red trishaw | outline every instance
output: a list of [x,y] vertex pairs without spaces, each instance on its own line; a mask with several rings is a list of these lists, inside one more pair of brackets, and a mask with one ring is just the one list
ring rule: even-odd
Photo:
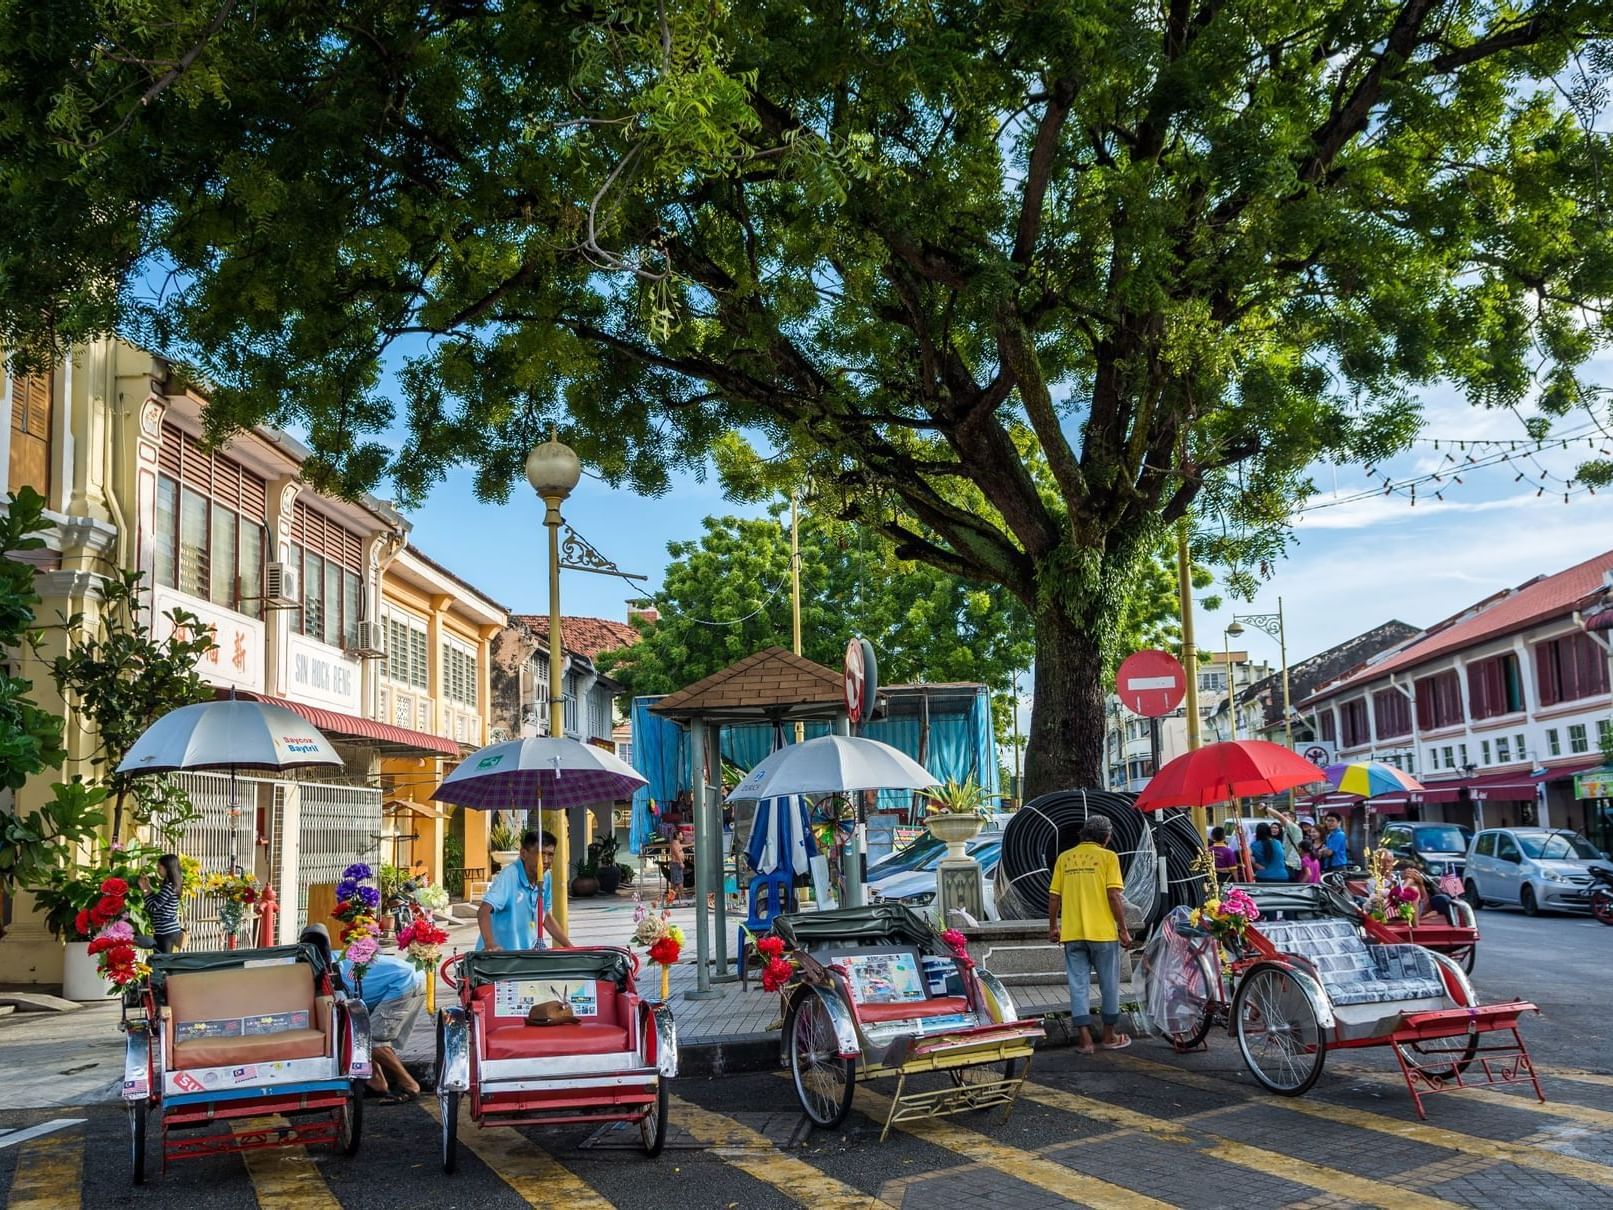
[[[479,1127],[626,1121],[638,1124],[645,1154],[657,1156],[665,1143],[670,1079],[677,1075],[677,1042],[672,1014],[666,1005],[641,1001],[636,986],[638,959],[626,948],[594,947],[575,949],[475,952],[450,957],[441,966],[442,977],[457,992],[459,1003],[438,1013],[436,1077],[441,1123],[443,1170],[456,1170],[460,1098],[468,1097],[469,1118]],[[564,1005],[575,1020],[557,1024],[528,1024],[529,1010],[548,1001]]]

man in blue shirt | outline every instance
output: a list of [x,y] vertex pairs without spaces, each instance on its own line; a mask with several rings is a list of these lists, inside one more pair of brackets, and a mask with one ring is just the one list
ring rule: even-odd
[[547,948],[538,930],[538,921],[558,946],[571,947],[570,939],[549,913],[551,891],[549,867],[552,863],[557,841],[551,833],[528,830],[523,834],[519,860],[499,871],[485,894],[478,913],[478,950],[518,950]]
[[1324,816],[1323,825],[1325,837],[1322,850],[1318,856],[1322,857],[1321,866],[1324,871],[1342,869],[1349,865],[1348,845],[1342,826],[1342,818],[1337,812],[1330,812]]

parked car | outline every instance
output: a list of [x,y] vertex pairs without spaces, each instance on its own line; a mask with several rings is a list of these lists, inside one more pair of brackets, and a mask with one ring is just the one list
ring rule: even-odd
[[926,832],[903,847],[892,852],[871,863],[867,871],[867,881],[871,885],[880,879],[899,873],[921,868],[927,860],[938,860],[945,850],[945,844]]
[[[894,902],[921,911],[933,907],[938,893],[938,869],[943,852],[927,867],[890,876],[868,887],[871,902]],[[1001,833],[995,833],[974,838],[965,849],[981,866],[984,882],[984,904],[988,918],[995,918],[993,876],[1001,855]]]
[[1378,842],[1379,847],[1393,853],[1397,859],[1408,862],[1430,877],[1437,878],[1450,873],[1461,880],[1464,876],[1467,854],[1473,840],[1473,830],[1461,825],[1439,822],[1398,822],[1385,825]]
[[1467,853],[1464,881],[1468,900],[1475,908],[1495,904],[1517,904],[1530,916],[1544,909],[1571,910],[1588,909],[1593,880],[1588,866],[1608,859],[1584,838],[1569,831],[1534,828],[1509,828],[1480,831]]

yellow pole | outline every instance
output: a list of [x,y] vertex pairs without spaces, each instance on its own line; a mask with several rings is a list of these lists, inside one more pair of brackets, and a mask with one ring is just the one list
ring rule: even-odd
[[[1183,660],[1186,683],[1186,738],[1189,751],[1197,750],[1202,744],[1199,704],[1197,658],[1191,576],[1188,521],[1184,516],[1177,524],[1177,557]],[[1191,810],[1194,826],[1201,837],[1207,835],[1207,810],[1201,806]]]
[[[560,594],[559,529],[563,522],[560,512],[561,496],[545,497],[546,512],[544,524],[548,531],[549,611],[549,672],[550,706],[549,735],[558,738],[564,736],[563,659]],[[562,811],[545,811],[546,826],[554,833],[557,842],[552,873],[552,914],[562,931],[568,927],[569,841],[566,814]]]
[[[798,522],[798,493],[792,491],[790,499],[790,568],[792,599],[792,650],[797,657],[803,655],[800,582],[800,564]],[[795,743],[804,742],[804,722],[797,722],[795,726]]]
[[[1289,669],[1286,651],[1286,637],[1282,597],[1278,596],[1278,617],[1285,741],[1289,750],[1293,752],[1294,746],[1289,681]],[[1294,814],[1297,802],[1297,795],[1295,789],[1290,789],[1289,794],[1290,815]]]

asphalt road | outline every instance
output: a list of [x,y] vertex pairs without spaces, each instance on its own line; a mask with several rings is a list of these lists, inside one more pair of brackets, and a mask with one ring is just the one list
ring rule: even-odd
[[1272,1098],[1255,1086],[1226,1036],[1213,1032],[1207,1052],[1177,1056],[1159,1041],[1141,1040],[1127,1053],[1083,1057],[1063,1049],[1038,1055],[1024,1094],[1007,1123],[995,1112],[917,1123],[880,1144],[878,1117],[894,1081],[876,1081],[863,1090],[845,1128],[829,1134],[805,1128],[789,1082],[775,1073],[677,1081],[668,1150],[654,1162],[636,1152],[636,1129],[480,1130],[465,1125],[459,1173],[439,1172],[434,1104],[368,1108],[361,1152],[349,1161],[318,1149],[292,1149],[185,1162],[138,1190],[128,1184],[125,1117],[117,1106],[0,1112],[0,1131],[73,1116],[87,1121],[9,1147],[0,1133],[0,1201],[19,1210],[84,1206],[168,1205],[326,1207],[596,1205],[717,1207],[1042,1205],[1392,1207],[1514,1204],[1613,1206],[1613,1058],[1606,1019],[1613,996],[1613,930],[1585,919],[1486,911],[1476,981],[1485,998],[1530,997],[1544,1012],[1524,1027],[1551,1100],[1543,1108],[1517,1090],[1435,1097],[1420,1125],[1388,1050],[1334,1052],[1318,1085],[1303,1099]]

